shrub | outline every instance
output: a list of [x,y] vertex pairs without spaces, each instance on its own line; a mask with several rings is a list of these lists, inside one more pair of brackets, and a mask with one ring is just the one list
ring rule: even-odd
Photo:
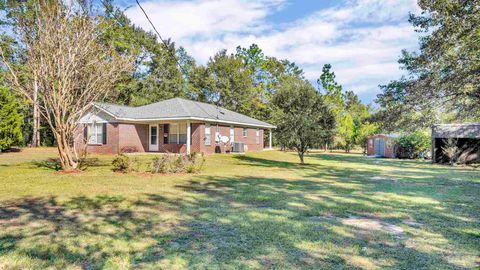
[[452,166],[457,163],[460,152],[460,150],[458,146],[457,145],[457,140],[451,139],[446,139],[448,140],[444,140],[444,146],[442,146],[442,151],[449,159],[450,165],[452,165]]
[[136,159],[132,159],[129,157],[123,154],[119,154],[113,159],[112,163],[113,167],[113,171],[118,172],[127,173],[138,170],[138,163]]
[[396,143],[397,148],[396,153],[398,158],[408,158],[410,159],[423,158],[427,155],[430,150],[431,146],[431,142],[430,137],[425,133],[418,131],[402,135],[401,137],[397,138]]
[[204,155],[193,153],[195,154],[179,155],[165,154],[165,155],[154,157],[151,163],[151,173],[196,173],[201,171],[203,167],[205,160]]
[[169,155],[163,155],[161,156],[157,156],[153,158],[151,165],[151,172],[154,173],[165,173],[169,172],[170,165],[169,163],[169,159],[170,159]]
[[191,153],[193,154],[186,155],[186,161],[187,161],[184,167],[185,167],[185,171],[188,173],[196,173],[201,171],[205,162],[205,158],[203,153],[201,154]]

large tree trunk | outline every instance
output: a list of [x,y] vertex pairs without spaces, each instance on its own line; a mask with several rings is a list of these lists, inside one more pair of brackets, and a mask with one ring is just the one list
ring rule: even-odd
[[59,132],[61,133],[55,133],[55,138],[57,142],[57,146],[59,154],[60,162],[63,170],[66,171],[72,171],[77,169],[78,167],[78,163],[74,158],[72,151],[72,150],[68,141],[67,134],[63,132]]
[[40,144],[40,134],[39,130],[40,124],[40,117],[38,101],[38,85],[37,80],[35,77],[33,88],[34,86],[33,93],[33,127],[32,142],[31,147],[38,147]]

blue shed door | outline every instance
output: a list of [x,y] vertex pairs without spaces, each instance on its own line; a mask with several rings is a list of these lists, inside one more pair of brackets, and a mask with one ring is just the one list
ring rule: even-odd
[[383,138],[377,138],[376,137],[374,146],[375,150],[375,155],[377,156],[384,157],[385,150],[384,152],[385,143]]

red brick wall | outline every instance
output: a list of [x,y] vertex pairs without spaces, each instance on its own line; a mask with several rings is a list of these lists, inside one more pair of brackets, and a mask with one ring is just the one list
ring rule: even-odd
[[[252,151],[262,151],[264,147],[264,130],[260,129],[259,144],[256,143],[256,128],[247,128],[247,137],[243,137],[243,128],[239,127],[235,127],[234,136],[234,142],[243,142],[245,145],[245,149],[247,152]],[[215,140],[215,135],[217,127],[216,125],[211,125],[211,145],[205,145],[205,139],[204,141],[205,131],[205,124],[201,124],[199,128],[200,135],[200,140],[196,140],[193,142],[201,144],[195,149],[200,149],[200,153],[201,152],[208,154],[215,153],[215,149],[216,145]],[[219,126],[219,131],[222,136],[230,137],[230,126]],[[228,142],[226,147],[221,142],[220,147],[223,153],[227,149],[231,149]]]
[[389,158],[393,158],[395,157],[394,148],[394,141],[392,138],[382,135],[373,135],[375,136],[370,136],[367,141],[367,155],[371,156],[375,155],[375,151],[374,147],[376,138],[383,138],[385,143],[385,151],[384,156]]
[[[101,144],[95,145],[89,144],[86,146],[86,150],[88,153],[107,154],[115,154],[119,152],[119,123],[107,123],[107,144]],[[84,131],[85,125],[81,124],[78,129],[75,142],[76,146],[79,151],[83,151],[85,148],[85,142]]]
[[132,152],[144,152],[148,151],[149,129],[149,124],[138,124],[120,123],[119,126],[119,151],[124,152],[128,152],[134,150],[136,150]]

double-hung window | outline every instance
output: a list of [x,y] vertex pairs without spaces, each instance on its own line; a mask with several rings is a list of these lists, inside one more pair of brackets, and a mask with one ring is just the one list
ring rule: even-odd
[[230,127],[230,143],[234,143],[235,129],[234,127]]
[[205,140],[205,145],[211,145],[211,128],[210,124],[206,124],[205,127],[205,137],[204,142]]
[[258,129],[256,129],[256,144],[260,144],[260,130]]
[[243,128],[243,137],[247,137],[248,131],[248,129],[247,128]]
[[174,123],[169,125],[169,135],[168,140],[169,144],[186,144],[187,138],[187,128],[186,124],[185,124]]
[[106,126],[102,123],[91,123],[93,124],[88,124],[87,129],[87,136],[88,144],[102,144],[104,139],[104,126]]

